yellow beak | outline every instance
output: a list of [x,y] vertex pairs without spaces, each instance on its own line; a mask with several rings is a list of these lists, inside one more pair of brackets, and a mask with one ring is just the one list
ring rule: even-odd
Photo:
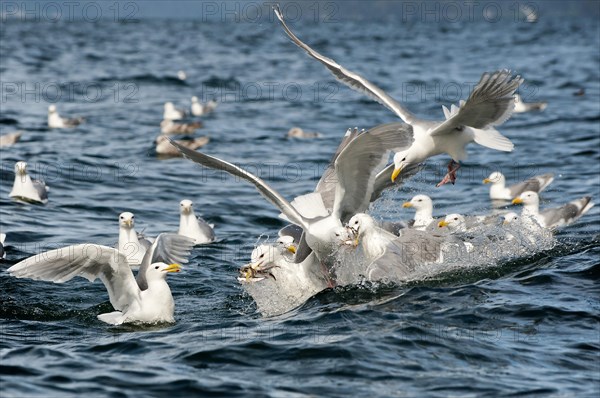
[[502,224],[504,225],[508,225],[510,223],[508,222],[510,221],[504,220]]
[[171,264],[163,271],[167,272],[172,273],[178,272],[181,270],[181,266],[179,264],[175,263]]
[[400,173],[401,173],[402,169],[402,167],[397,167],[399,168],[395,168],[392,174],[391,179],[392,182],[396,182],[395,181]]
[[125,224],[130,227],[132,226],[133,222],[132,220],[127,220],[126,219]]
[[512,204],[519,204],[523,203],[523,200],[519,197],[516,198],[512,200]]
[[292,244],[290,244],[287,248],[287,250],[293,254],[297,253],[296,252],[296,246]]
[[438,227],[445,227],[449,225],[449,223],[444,220],[443,220],[438,223]]
[[410,202],[407,202],[403,203],[402,207],[404,208],[408,208],[412,207],[412,204]]
[[493,182],[489,179],[487,178],[483,180],[483,184],[487,184]]

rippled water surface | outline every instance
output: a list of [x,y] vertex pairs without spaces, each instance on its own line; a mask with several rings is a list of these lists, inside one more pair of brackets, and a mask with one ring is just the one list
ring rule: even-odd
[[[329,73],[294,46],[275,23],[203,23],[186,20],[143,20],[137,23],[20,23],[10,20],[0,25],[2,92],[0,132],[25,131],[17,146],[1,149],[0,228],[7,233],[8,257],[0,265],[1,316],[0,365],[2,396],[153,396],[185,394],[235,396],[493,396],[504,394],[531,394],[581,397],[599,395],[600,264],[599,205],[574,225],[559,232],[555,248],[523,258],[450,273],[401,286],[340,288],[321,292],[299,308],[281,316],[264,319],[236,281],[237,268],[246,261],[259,236],[273,236],[283,224],[275,210],[248,184],[199,167],[184,159],[158,159],[153,148],[165,100],[187,107],[191,95],[221,100],[217,112],[206,118],[203,132],[212,139],[204,151],[241,164],[258,173],[288,198],[311,191],[347,127],[369,127],[396,119],[388,110],[334,82]],[[500,130],[517,145],[510,155],[472,145],[456,186],[434,187],[447,158],[431,159],[428,171],[378,204],[373,213],[388,220],[411,216],[397,204],[422,191],[433,197],[438,215],[454,212],[470,214],[489,212],[489,200],[481,179],[498,168],[512,181],[535,173],[554,172],[557,178],[544,195],[544,205],[561,204],[589,193],[600,201],[600,81],[599,24],[592,19],[541,18],[535,25],[521,22],[438,24],[388,22],[292,23],[298,35],[324,53],[381,85],[418,115],[441,118],[440,105],[464,99],[483,71],[506,67],[520,72],[528,82],[521,90],[526,101],[548,100],[546,112],[514,115]],[[102,283],[76,279],[63,285],[10,278],[4,270],[18,261],[43,250],[79,242],[117,243],[117,214],[127,210],[136,213],[137,228],[150,235],[177,229],[179,200],[191,198],[202,215],[217,226],[218,243],[196,248],[184,272],[168,278],[176,302],[175,325],[110,327],[97,320],[95,315],[112,310]],[[51,188],[49,204],[42,206],[15,204],[8,198],[16,160],[28,160],[32,175],[44,178]],[[86,116],[86,123],[72,130],[46,129],[47,103],[56,101],[61,114]],[[283,136],[295,125],[324,134],[320,140],[292,141]],[[176,78],[179,69],[189,75],[185,83]],[[16,83],[16,95],[6,89],[6,83]],[[584,86],[584,96],[572,95]]]

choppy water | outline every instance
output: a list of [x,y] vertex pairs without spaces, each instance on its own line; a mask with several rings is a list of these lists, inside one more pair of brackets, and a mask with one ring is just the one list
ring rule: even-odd
[[[190,21],[143,20],[134,24],[74,22],[57,24],[5,22],[0,25],[2,92],[0,132],[26,131],[20,144],[1,151],[0,228],[8,234],[8,259],[0,264],[2,269],[41,250],[81,242],[116,243],[118,213],[134,211],[138,227],[150,235],[177,229],[179,200],[189,197],[207,220],[217,224],[218,244],[196,248],[185,272],[168,279],[176,301],[176,325],[156,327],[108,327],[95,317],[111,308],[102,284],[78,280],[62,285],[11,278],[0,272],[1,321],[0,362],[2,396],[66,396],[70,395],[153,396],[183,394],[234,396],[496,396],[503,394],[594,396],[599,392],[600,205],[557,236],[557,247],[528,257],[378,290],[350,287],[322,292],[298,309],[278,317],[263,319],[235,281],[236,272],[261,234],[273,236],[283,224],[272,207],[249,185],[178,159],[157,159],[152,149],[165,100],[186,107],[192,94],[222,101],[216,113],[206,118],[204,132],[212,138],[205,151],[251,168],[289,198],[311,190],[347,127],[368,127],[395,119],[386,109],[335,83],[324,69],[301,53],[274,23],[202,23]],[[455,187],[433,188],[447,159],[431,160],[429,171],[378,205],[376,215],[391,219],[410,216],[396,204],[421,191],[432,195],[439,215],[450,212],[481,213],[489,210],[487,191],[480,180],[499,167],[511,181],[536,173],[553,172],[558,176],[543,198],[551,206],[588,194],[600,201],[600,82],[599,23],[591,19],[541,19],[535,24],[516,23],[401,24],[397,21],[293,24],[300,37],[349,68],[380,84],[419,115],[442,115],[439,105],[463,99],[483,71],[507,67],[520,72],[530,84],[522,90],[525,101],[548,100],[546,112],[516,115],[500,130],[517,144],[514,154],[506,154],[472,147]],[[47,206],[20,205],[8,200],[15,161],[28,160],[32,175],[44,178],[52,188]],[[55,101],[62,115],[84,115],[88,122],[73,130],[49,130],[45,127],[47,103]],[[283,136],[294,125],[325,134],[319,141],[288,141]],[[181,68],[189,75],[184,83],[175,77]],[[585,96],[571,95],[585,86]]]

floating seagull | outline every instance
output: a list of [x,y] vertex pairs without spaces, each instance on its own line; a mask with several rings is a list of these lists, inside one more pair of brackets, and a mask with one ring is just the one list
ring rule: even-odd
[[185,81],[187,78],[187,76],[185,72],[186,71],[180,70],[177,73],[178,79]]
[[118,251],[124,255],[131,266],[138,266],[141,264],[146,252],[147,246],[139,240],[138,235],[134,228],[134,222],[135,216],[129,212],[124,212],[119,215],[119,232]]
[[178,234],[193,239],[196,245],[210,243],[215,241],[215,234],[213,228],[215,226],[208,223],[200,217],[196,216],[193,209],[193,202],[187,199],[180,202],[180,221]]
[[314,251],[321,262],[329,262],[335,247],[335,231],[341,229],[342,221],[367,208],[370,202],[377,170],[385,165],[391,148],[407,148],[412,142],[412,132],[409,125],[403,131],[383,125],[361,133],[342,150],[335,160],[335,170],[337,174],[337,185],[332,213],[327,210],[319,193],[312,193],[298,197],[291,203],[258,177],[241,168],[223,160],[198,152],[192,151],[171,141],[183,154],[191,160],[204,166],[224,171],[248,181],[253,184],[265,199],[277,207],[289,221],[303,228],[308,246]]
[[288,131],[287,136],[289,138],[298,138],[302,139],[319,138],[323,136],[320,133],[316,132],[306,132],[302,129],[298,127],[293,127]]
[[467,155],[465,147],[471,141],[483,146],[498,150],[510,152],[514,146],[511,141],[495,130],[494,126],[504,123],[510,116],[514,108],[513,94],[524,80],[518,76],[514,77],[506,70],[483,74],[480,81],[466,101],[461,101],[458,107],[452,105],[451,109],[443,108],[446,120],[442,121],[432,121],[419,119],[381,89],[357,74],[346,69],[331,59],[320,54],[298,39],[285,23],[283,16],[278,6],[274,6],[274,10],[285,31],[295,44],[306,51],[310,56],[320,62],[332,72],[336,78],[351,88],[363,93],[390,109],[405,122],[413,126],[415,141],[411,148],[394,155],[395,170],[391,177],[393,181],[403,168],[410,164],[419,163],[430,157],[444,153],[450,155],[452,159],[448,166],[448,173],[437,186],[450,182],[454,183],[459,165],[458,161],[466,159]]
[[5,259],[6,255],[5,248],[4,250],[4,245],[6,237],[6,234],[2,233],[0,233],[0,259]]
[[98,278],[104,283],[108,292],[110,302],[116,311],[98,315],[99,320],[112,325],[119,325],[125,323],[147,323],[174,322],[174,300],[165,278],[168,273],[179,272],[180,264],[166,264],[173,261],[185,263],[193,243],[187,238],[174,234],[160,234],[145,257],[136,279],[131,270],[125,254],[117,249],[89,243],[70,246],[38,254],[16,264],[7,270],[14,277],[65,283],[76,276],[84,277],[91,282]]
[[413,222],[409,223],[409,226],[415,229],[421,230],[425,230],[434,220],[432,215],[433,211],[433,205],[432,201],[430,197],[426,195],[415,195],[410,201],[403,203],[403,208],[413,208],[416,210],[414,219],[412,220]]
[[450,214],[445,217],[445,219],[439,222],[438,225],[439,228],[447,227],[451,233],[462,232],[467,232],[467,225],[465,217],[459,214]]
[[491,183],[490,192],[490,198],[493,200],[511,200],[517,197],[522,193],[526,191],[533,191],[538,193],[544,190],[554,179],[554,174],[550,173],[532,177],[520,183],[508,187],[504,186],[506,182],[505,177],[501,172],[492,172],[489,177],[483,180],[484,185],[485,184]]
[[176,123],[169,119],[164,119],[160,124],[162,134],[175,135],[190,135],[203,126],[202,122],[184,123]]
[[523,102],[522,98],[519,94],[515,94],[515,104],[514,113],[522,113],[534,111],[543,111],[547,108],[547,103],[545,102],[531,103],[527,103]]
[[191,99],[192,104],[191,105],[191,111],[192,115],[197,116],[202,116],[213,112],[216,108],[218,104],[215,100],[210,100],[205,104],[201,104],[196,96],[193,96]]
[[48,193],[49,189],[46,185],[44,181],[38,180],[32,180],[27,173],[27,163],[23,161],[20,161],[15,164],[15,177],[13,186],[9,196],[13,199],[30,203],[40,203],[44,204],[48,202]]
[[167,102],[164,104],[164,108],[163,119],[172,120],[178,120],[184,118],[186,115],[185,111],[178,109],[177,110],[172,102]]
[[[175,156],[181,156],[181,153],[172,145],[167,136],[163,135],[159,135],[156,139],[156,153],[160,155]],[[209,137],[204,136],[189,140],[180,140],[176,141],[178,144],[191,150],[194,150],[204,146],[209,142]]]
[[48,109],[48,128],[66,128],[75,127],[82,123],[85,119],[81,117],[75,118],[62,118],[58,113],[54,104],[51,104]]
[[9,147],[13,145],[19,141],[21,137],[23,132],[21,131],[14,131],[16,132],[6,134],[1,136],[0,137],[0,148]]
[[522,218],[527,219],[532,219],[545,228],[557,228],[572,223],[590,210],[594,205],[589,195],[582,198],[574,200],[560,207],[556,208],[546,209],[541,212],[539,210],[539,197],[537,193],[532,191],[526,191],[512,201],[513,204],[523,204]]

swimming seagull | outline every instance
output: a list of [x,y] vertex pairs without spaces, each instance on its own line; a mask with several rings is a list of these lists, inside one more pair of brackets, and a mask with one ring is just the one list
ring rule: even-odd
[[14,199],[30,203],[40,203],[44,204],[48,202],[48,193],[49,189],[46,185],[44,181],[31,179],[27,172],[27,163],[23,161],[20,161],[15,164],[15,177],[13,186],[9,196]]
[[211,99],[205,104],[200,103],[198,98],[194,95],[191,99],[192,104],[191,105],[191,111],[192,115],[197,116],[202,116],[210,113],[214,111],[218,104],[215,100]]
[[539,212],[539,197],[537,193],[532,191],[526,191],[512,201],[513,204],[523,204],[522,217],[523,219],[531,218],[538,222],[542,227],[549,228],[557,228],[572,223],[590,210],[594,205],[589,195],[582,198],[574,200],[560,207],[547,209]]
[[453,105],[449,111],[445,106],[443,109],[446,120],[439,121],[420,120],[384,91],[359,75],[346,69],[333,60],[320,54],[298,39],[286,24],[280,9],[276,4],[274,11],[285,31],[295,44],[306,51],[308,55],[320,62],[333,73],[336,78],[353,89],[366,95],[385,106],[407,123],[413,126],[415,139],[414,145],[404,151],[396,153],[394,157],[395,168],[391,178],[395,180],[403,168],[410,164],[419,163],[430,157],[444,153],[450,155],[452,159],[448,166],[448,173],[437,186],[450,182],[454,183],[459,165],[458,161],[466,159],[467,155],[465,147],[470,141],[492,149],[510,152],[514,146],[511,141],[495,130],[494,126],[502,124],[510,117],[515,105],[513,95],[523,80],[520,76],[513,77],[510,71],[504,70],[483,74],[479,82],[467,100],[460,102],[458,107]]
[[533,191],[538,193],[544,190],[554,179],[554,174],[550,173],[532,177],[520,183],[507,187],[505,185],[505,176],[499,172],[492,172],[489,177],[483,180],[484,185],[485,184],[491,183],[490,192],[490,198],[493,200],[511,200],[517,197],[522,193],[526,191]]
[[307,132],[302,129],[298,127],[293,127],[288,131],[287,136],[289,138],[298,138],[302,139],[319,138],[323,136],[320,133],[316,132]]
[[252,183],[263,197],[278,208],[289,221],[303,228],[307,244],[315,253],[321,262],[329,262],[335,249],[335,232],[342,227],[342,220],[346,220],[359,211],[368,207],[374,188],[375,172],[386,164],[391,148],[407,148],[412,142],[412,129],[407,125],[402,132],[396,128],[390,129],[385,125],[361,133],[342,150],[335,160],[335,169],[337,176],[334,204],[331,213],[327,210],[319,193],[312,193],[298,197],[291,203],[258,177],[241,168],[221,159],[188,149],[171,140],[184,156],[195,162],[211,168],[225,171]]
[[195,244],[205,244],[213,242],[215,239],[215,234],[213,228],[214,226],[208,223],[200,217],[196,216],[193,209],[193,202],[186,199],[180,202],[180,221],[178,234],[193,239]]
[[64,128],[75,127],[82,123],[85,119],[81,117],[75,118],[62,118],[58,113],[55,105],[53,104],[48,107],[48,128]]
[[433,204],[431,199],[429,196],[420,194],[413,197],[410,201],[403,203],[403,208],[413,208],[416,210],[415,215],[413,222],[409,223],[409,226],[415,229],[421,230],[425,230],[434,220],[432,213],[433,213]]
[[141,243],[134,228],[134,224],[135,216],[129,212],[124,212],[119,215],[119,233],[118,248],[119,252],[123,254],[131,266],[137,266],[141,264],[147,249],[145,244]]
[[164,119],[160,124],[162,134],[177,135],[190,135],[203,126],[202,122],[184,123],[176,123],[169,119]]
[[187,78],[187,76],[185,72],[186,71],[180,70],[177,73],[178,79],[185,81]]
[[178,109],[177,110],[172,102],[167,102],[164,104],[164,108],[163,119],[174,120],[178,120],[184,118],[186,115],[185,111]]
[[544,111],[547,106],[547,102],[527,103],[523,102],[522,98],[519,94],[515,94],[515,104],[514,113],[522,113],[534,111]]
[[180,265],[172,262],[186,263],[193,243],[187,238],[174,234],[160,234],[145,257],[135,279],[125,254],[116,249],[91,243],[74,245],[38,254],[16,264],[7,270],[14,277],[65,283],[76,276],[84,277],[91,282],[98,278],[103,282],[108,292],[110,302],[116,311],[97,315],[99,320],[112,325],[119,325],[125,323],[145,323],[174,322],[174,301],[166,279],[166,274],[180,271]]
[[[171,143],[168,137],[164,135],[159,135],[156,139],[156,152],[158,155],[175,156],[181,156],[181,154]],[[197,149],[207,144],[210,139],[206,136],[201,136],[203,137],[198,137],[191,140],[179,140],[175,141],[180,145],[185,147],[191,150]]]
[[5,134],[1,136],[0,137],[0,148],[9,147],[13,145],[19,141],[21,137],[23,132],[21,131],[14,131],[16,132]]

